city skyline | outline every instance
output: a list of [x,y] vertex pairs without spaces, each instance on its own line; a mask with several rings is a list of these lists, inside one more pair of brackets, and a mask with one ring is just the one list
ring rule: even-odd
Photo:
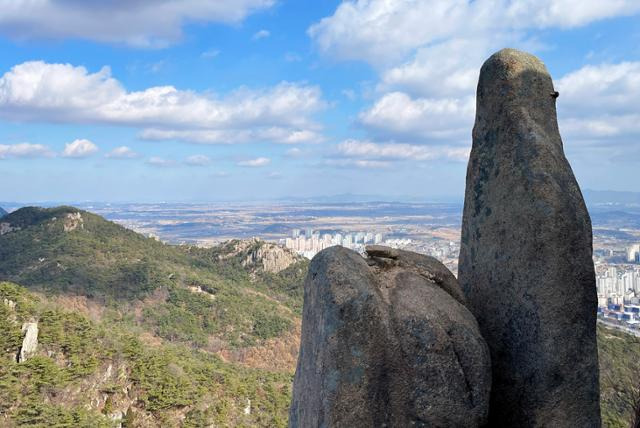
[[305,3],[290,1],[254,0],[207,2],[112,2],[101,6],[46,0],[35,6],[20,1],[0,2],[5,12],[0,18],[0,44],[4,54],[0,62],[0,168],[6,184],[0,197],[4,201],[161,201],[246,200],[370,193],[437,200],[461,200],[474,115],[474,93],[480,64],[493,52],[507,46],[529,51],[543,58],[557,85],[559,123],[568,157],[583,189],[634,191],[637,187],[639,116],[635,104],[640,94],[639,3],[629,0],[609,4],[586,0],[577,11],[570,0],[530,2],[524,0],[432,2],[366,0]]

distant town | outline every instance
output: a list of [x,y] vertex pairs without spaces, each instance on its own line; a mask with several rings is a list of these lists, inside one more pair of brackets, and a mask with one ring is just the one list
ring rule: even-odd
[[[453,273],[457,275],[462,205],[458,204],[379,202],[284,202],[280,203],[156,204],[75,204],[141,233],[169,243],[209,247],[228,240],[255,237],[279,244],[309,259],[322,250],[333,245],[340,245],[364,254],[366,245],[377,244],[418,252],[432,256],[443,262]],[[596,271],[599,322],[640,335],[640,203],[625,204],[599,203],[590,205],[594,234],[594,263]],[[11,210],[19,207],[6,204]]]

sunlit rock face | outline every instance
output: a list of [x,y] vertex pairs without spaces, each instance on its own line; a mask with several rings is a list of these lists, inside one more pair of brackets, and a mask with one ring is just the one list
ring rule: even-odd
[[487,419],[491,374],[488,348],[471,313],[464,305],[464,297],[454,276],[436,259],[415,253],[374,246],[367,248],[369,257],[365,259],[355,252],[341,247],[332,247],[321,252],[312,260],[305,285],[301,348],[294,383],[289,423],[291,427],[397,427],[420,426],[443,427],[481,427]]
[[596,311],[597,301],[594,268],[592,260],[592,232],[590,219],[580,190],[564,153],[556,116],[557,93],[545,65],[533,55],[506,48],[490,57],[482,67],[477,90],[477,108],[471,156],[468,164],[459,269],[459,282],[491,352],[493,378],[490,411],[490,426],[529,427],[600,427],[598,368],[596,341]]

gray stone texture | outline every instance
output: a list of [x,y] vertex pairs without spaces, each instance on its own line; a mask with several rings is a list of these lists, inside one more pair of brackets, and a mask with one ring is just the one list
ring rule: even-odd
[[488,347],[480,334],[476,320],[463,304],[464,297],[454,276],[436,259],[423,255],[377,246],[368,247],[369,258],[365,259],[355,252],[341,247],[332,247],[321,252],[312,260],[304,288],[304,302],[301,347],[294,383],[289,425],[293,427],[474,427],[483,425],[487,419],[491,373]]
[[31,357],[36,353],[38,345],[38,323],[34,321],[25,322],[22,327],[22,331],[24,335],[23,342],[18,355],[17,361],[20,363],[25,361]]
[[472,149],[467,174],[459,268],[459,281],[491,352],[493,378],[489,422],[494,427],[600,427],[598,368],[596,340],[596,311],[597,301],[594,268],[592,260],[592,232],[590,219],[580,190],[564,153],[556,116],[556,94],[550,76],[543,63],[533,55],[506,48],[490,57],[482,67],[477,90],[477,107]]

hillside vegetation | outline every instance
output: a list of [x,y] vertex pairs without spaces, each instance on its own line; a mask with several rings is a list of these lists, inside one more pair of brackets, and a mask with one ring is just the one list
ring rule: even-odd
[[[127,427],[168,426],[203,427],[212,424],[219,426],[285,426],[292,373],[254,369],[226,362],[216,355],[182,345],[166,342],[150,345],[141,340],[137,332],[105,322],[94,322],[82,314],[69,311],[12,283],[1,282],[0,290],[0,360],[0,426],[59,427],[112,427],[122,420]],[[38,320],[39,342],[37,354],[22,363],[15,362],[22,340],[21,325],[28,320]]]
[[[2,219],[0,243],[0,355],[0,426],[71,427],[113,427],[122,422],[124,427],[286,426],[292,379],[299,342],[303,279],[307,269],[307,261],[294,257],[290,265],[276,273],[264,270],[256,259],[257,250],[267,248],[262,241],[235,241],[210,249],[167,245],[140,235],[90,213],[71,207],[19,209]],[[599,327],[598,337],[601,372],[601,401],[604,426],[628,427],[640,377],[640,339]],[[23,338],[22,325],[27,322],[38,322],[38,351],[23,363],[16,362]]]
[[632,411],[636,402],[640,397],[640,338],[635,337],[619,331],[598,326],[598,337],[601,389],[601,404],[603,425],[607,427],[628,428],[632,419]]
[[14,212],[1,220],[10,227],[0,238],[0,279],[11,281],[48,295],[65,294],[85,296],[107,306],[122,308],[121,320],[143,325],[159,337],[173,341],[189,342],[201,346],[214,341],[220,346],[236,347],[254,345],[260,340],[276,337],[294,328],[300,309],[301,284],[305,275],[307,262],[300,258],[286,269],[275,274],[242,265],[248,253],[265,244],[257,240],[241,253],[232,253],[233,245],[208,250],[190,246],[167,245],[143,236],[93,214],[70,207],[46,209],[29,207]]

